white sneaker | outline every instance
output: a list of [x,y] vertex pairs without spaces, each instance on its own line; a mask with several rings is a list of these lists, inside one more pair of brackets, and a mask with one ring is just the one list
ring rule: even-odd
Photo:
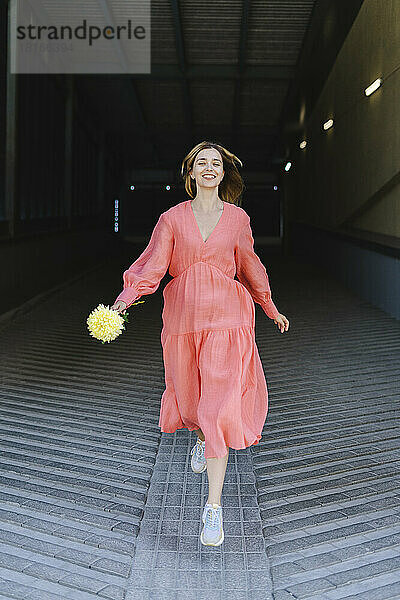
[[222,506],[217,504],[212,504],[206,503],[203,512],[202,519],[204,526],[201,532],[200,539],[203,545],[217,546],[221,545],[224,540],[224,535],[222,513]]
[[205,445],[205,441],[201,441],[199,437],[194,447],[192,448],[191,453],[191,466],[192,470],[196,473],[200,473],[204,471],[207,467],[207,463],[204,455]]

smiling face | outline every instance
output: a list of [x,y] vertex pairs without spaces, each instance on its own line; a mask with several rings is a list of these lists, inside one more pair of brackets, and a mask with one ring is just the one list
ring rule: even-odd
[[208,188],[218,187],[224,176],[223,161],[220,152],[214,148],[205,148],[198,153],[195,159],[191,170],[190,175],[196,182],[197,186]]

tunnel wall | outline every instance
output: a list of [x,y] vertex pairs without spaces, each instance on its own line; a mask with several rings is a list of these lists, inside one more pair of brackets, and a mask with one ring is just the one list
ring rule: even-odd
[[5,293],[0,294],[0,322],[2,315],[10,313],[26,302],[31,300],[36,296],[42,294],[75,278],[111,255],[116,253],[116,241],[114,237],[95,230],[63,232],[42,235],[3,244],[0,251],[1,288]]
[[122,184],[120,162],[96,118],[81,96],[77,80],[72,76],[49,74],[10,74],[7,38],[8,2],[0,4],[0,81],[3,93],[0,97],[0,269],[0,316],[12,314],[18,306],[74,277],[117,253],[120,246],[114,231],[114,198],[118,195]]
[[[363,297],[395,316],[400,317],[398,288],[400,235],[400,127],[399,112],[400,82],[400,3],[396,0],[370,0],[363,4],[343,45],[311,114],[306,114],[302,129],[295,135],[288,136],[293,166],[286,176],[285,187],[285,209],[291,233],[291,250],[327,266],[344,282]],[[365,96],[364,89],[379,77],[383,77],[383,85],[369,97]],[[331,129],[324,131],[322,125],[329,117],[335,121]],[[306,148],[301,150],[298,145],[302,139],[308,140]],[[364,245],[369,239],[370,247]]]
[[400,260],[396,255],[399,251],[386,245],[363,238],[354,238],[346,233],[339,234],[335,232],[304,224],[292,223],[291,240],[295,253],[310,260],[335,277],[366,300],[396,318],[400,320]]
[[4,3],[0,3],[0,41],[0,52],[0,220],[4,218],[5,214],[5,169],[6,147],[6,139],[5,135],[6,125],[6,95],[4,91],[6,88],[6,74],[7,56],[4,50],[4,45],[7,38],[7,7]]

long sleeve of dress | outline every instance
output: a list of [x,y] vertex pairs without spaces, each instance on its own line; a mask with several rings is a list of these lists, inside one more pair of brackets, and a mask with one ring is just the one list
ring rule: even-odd
[[122,300],[129,306],[142,296],[154,293],[157,289],[170,264],[173,247],[173,232],[162,212],[154,228],[149,242],[147,246],[141,254],[123,274],[123,290],[117,297],[115,301]]
[[274,319],[280,314],[272,299],[268,276],[265,268],[260,259],[254,250],[254,241],[249,216],[248,220],[242,228],[238,237],[238,242],[235,248],[236,273],[239,280],[247,289],[256,303],[260,304],[263,310],[269,318]]

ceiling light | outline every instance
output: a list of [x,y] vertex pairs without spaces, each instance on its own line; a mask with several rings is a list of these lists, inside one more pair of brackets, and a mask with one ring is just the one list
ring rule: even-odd
[[365,95],[368,96],[370,95],[379,88],[382,82],[382,78],[378,78],[369,86],[364,90]]
[[285,171],[289,171],[292,165],[292,164],[290,161],[286,163],[285,167]]
[[299,145],[300,148],[303,149],[306,147],[307,143],[306,139],[305,141],[304,139]]
[[333,121],[334,120],[330,119],[326,121],[323,125],[324,130],[327,130],[333,126]]

